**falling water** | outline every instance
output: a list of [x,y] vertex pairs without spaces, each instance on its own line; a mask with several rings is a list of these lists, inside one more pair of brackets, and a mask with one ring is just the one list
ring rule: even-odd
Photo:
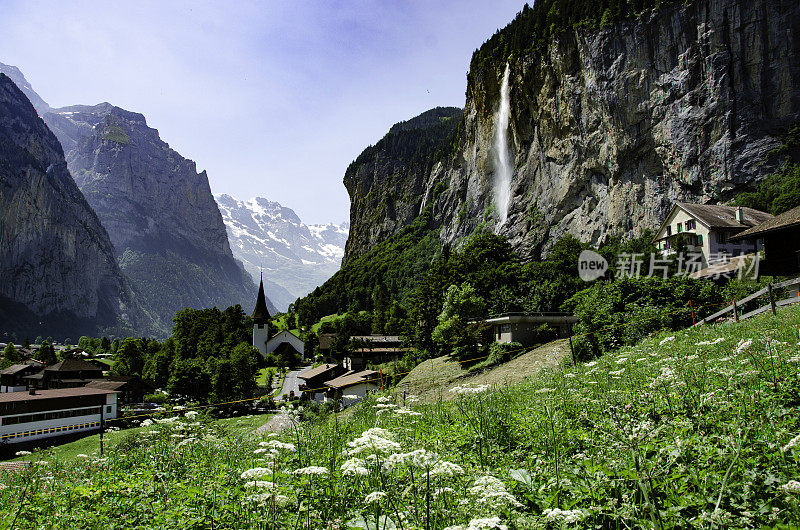
[[511,193],[511,184],[512,170],[509,156],[507,133],[510,114],[510,88],[509,84],[510,68],[507,62],[501,86],[501,97],[500,104],[495,117],[496,130],[495,137],[495,152],[496,164],[494,178],[494,190],[495,205],[500,218],[495,230],[499,231],[507,219]]

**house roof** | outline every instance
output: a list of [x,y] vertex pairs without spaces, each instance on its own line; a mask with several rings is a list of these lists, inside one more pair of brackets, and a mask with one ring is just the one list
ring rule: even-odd
[[340,389],[366,382],[372,382],[376,384],[375,380],[379,377],[379,373],[373,370],[365,370],[358,372],[350,371],[332,380],[325,382],[325,385],[334,388]]
[[308,380],[323,374],[329,371],[335,370],[338,366],[337,364],[323,364],[310,370],[302,373],[296,376],[301,379]]
[[116,391],[120,391],[124,387],[130,383],[127,381],[119,381],[97,380],[91,380],[86,386],[86,388],[92,388],[108,390]]
[[800,206],[766,220],[754,227],[744,231],[731,238],[732,239],[739,239],[759,236],[763,234],[781,230],[800,225]]
[[102,371],[98,366],[83,360],[70,358],[45,368],[46,371],[53,372],[53,371],[60,372],[91,371],[93,372]]
[[708,228],[723,228],[744,230],[759,224],[773,217],[771,214],[746,207],[741,207],[743,218],[742,222],[736,221],[736,212],[739,207],[719,205],[676,202],[665,220],[661,225],[656,233],[656,239],[663,230],[676,208],[680,208]]
[[30,401],[46,399],[73,397],[89,396],[113,394],[117,392],[106,390],[93,388],[80,387],[76,388],[71,388],[48,390],[44,390],[36,391],[36,395],[32,395],[27,392],[0,393],[0,403]]
[[0,374],[5,375],[15,375],[26,370],[27,369],[31,368],[31,365],[21,364],[16,364],[11,366],[10,366],[0,372]]

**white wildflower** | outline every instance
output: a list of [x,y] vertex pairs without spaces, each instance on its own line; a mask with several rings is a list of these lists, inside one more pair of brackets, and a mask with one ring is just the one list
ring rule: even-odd
[[298,469],[292,472],[297,475],[324,475],[328,474],[328,470],[326,467],[318,466],[310,466]]
[[702,341],[695,344],[698,346],[711,345],[715,345],[723,341],[724,341],[724,337],[720,337],[712,341]]
[[350,394],[347,394],[342,396],[343,399],[352,400],[356,400],[360,399],[359,396]]
[[88,455],[86,454],[77,454],[76,457],[79,458],[88,458]]
[[5,484],[0,483],[0,492],[8,488],[7,487]]
[[666,337],[662,340],[661,340],[659,344],[660,346],[665,344],[668,342],[675,340],[675,336],[668,336],[670,337]]
[[628,358],[626,357],[621,357],[614,362],[619,365],[624,364],[627,362]]
[[378,428],[373,428],[366,431],[359,437],[347,444],[351,448],[348,453],[352,456],[371,451],[385,453],[391,453],[400,450],[400,444],[388,439],[392,435],[384,429]]
[[500,524],[500,517],[492,517],[490,518],[484,518],[472,519],[469,524],[466,530],[480,530],[489,529],[504,530],[508,530],[508,527],[506,525]]
[[667,367],[662,367],[661,374],[654,379],[649,385],[651,389],[654,389],[662,384],[669,383],[675,379],[675,371]]
[[365,497],[365,504],[374,504],[379,503],[382,498],[388,497],[386,493],[378,491],[374,491]]
[[548,388],[542,388],[535,391],[536,394],[542,394],[551,393],[556,389]]
[[450,389],[450,391],[459,395],[466,394],[475,394],[483,392],[489,389],[490,387],[488,384],[474,385],[468,383],[462,386],[456,386]]
[[399,408],[393,411],[396,415],[416,416],[420,416],[423,414],[409,409],[403,408]]
[[387,403],[391,401],[391,397],[387,396],[383,396],[376,398],[376,402],[381,403]]
[[800,443],[800,435],[798,435],[788,442],[787,445],[783,447],[783,452],[787,452],[789,449],[797,447]]
[[16,452],[16,456],[25,456],[33,454],[29,451],[23,451],[25,450]]
[[268,449],[266,448],[258,448],[254,450],[254,454],[259,455],[257,454],[262,454],[268,452]]
[[445,461],[441,461],[436,464],[430,472],[431,475],[447,475],[445,476],[461,475],[465,473],[462,467],[456,464]]
[[272,475],[272,470],[268,468],[260,467],[249,469],[240,474],[242,479],[256,479]]
[[590,368],[596,366],[598,363],[598,361],[594,360],[596,361],[592,361],[585,364],[585,367],[589,367]]
[[469,493],[476,497],[477,502],[496,508],[502,507],[508,505],[515,507],[523,506],[507,491],[505,486],[502,481],[494,477],[488,476],[478,478],[474,481],[473,486],[468,489]]
[[562,522],[568,524],[573,524],[578,522],[584,518],[585,514],[580,510],[562,510],[558,508],[552,509],[545,509],[542,514],[550,521]]
[[366,468],[366,464],[364,460],[354,457],[344,462],[341,468],[344,476],[353,475],[357,475],[364,476],[369,474],[369,470]]
[[189,411],[185,414],[185,418],[191,421],[195,420],[199,413],[196,411]]
[[609,375],[614,376],[621,376],[621,374],[625,372],[625,368],[622,368],[622,369],[615,371],[609,371]]
[[275,486],[273,482],[269,481],[250,481],[245,483],[244,487],[249,489],[253,488],[264,489],[274,489]]
[[564,377],[569,378],[575,378],[576,376],[576,374],[574,373],[566,373],[565,372]]
[[271,493],[266,493],[252,494],[247,496],[246,498],[248,501],[263,505],[272,500],[278,505],[284,505],[288,503],[289,499],[285,495],[279,494],[273,492]]
[[735,349],[735,352],[737,355],[742,353],[752,346],[753,341],[751,340],[753,339],[742,339],[737,345]]
[[795,480],[792,480],[781,486],[781,490],[782,489],[788,492],[795,493],[800,492],[800,482],[799,482]]
[[278,449],[287,451],[291,452],[295,452],[296,448],[294,444],[281,442],[277,440],[271,440],[267,441],[263,441],[259,443],[259,447],[265,447],[271,449]]
[[375,408],[380,409],[378,410],[397,408],[397,405],[392,403],[379,403],[375,405]]
[[150,419],[146,419],[141,423],[141,427],[147,427],[153,425],[153,421]]
[[454,493],[454,489],[447,487],[442,487],[436,489],[433,494],[433,497],[436,498],[448,493]]

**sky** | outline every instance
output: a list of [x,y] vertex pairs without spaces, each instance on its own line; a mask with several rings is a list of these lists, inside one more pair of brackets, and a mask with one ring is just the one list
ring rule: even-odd
[[0,62],[19,67],[38,94],[53,107],[108,102],[143,115],[171,147],[207,171],[212,191],[244,199],[260,196],[294,209],[305,223],[339,223],[349,219],[349,198],[341,180],[348,165],[366,147],[377,142],[393,124],[437,106],[464,106],[467,73],[472,52],[520,11],[525,0],[327,1],[153,1],[117,2],[0,0]]

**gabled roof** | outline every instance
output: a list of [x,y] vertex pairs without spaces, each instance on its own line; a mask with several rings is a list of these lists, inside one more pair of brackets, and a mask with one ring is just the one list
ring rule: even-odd
[[291,331],[287,330],[283,330],[276,333],[270,337],[270,341],[278,337],[283,334],[287,334],[292,336],[302,341],[299,336]]
[[308,380],[318,376],[324,374],[329,371],[332,371],[338,368],[339,365],[335,364],[323,364],[310,370],[302,373],[296,376],[301,379]]
[[10,366],[0,372],[0,374],[5,375],[15,375],[33,367],[31,365],[23,364],[16,364],[11,366]]
[[378,385],[379,373],[373,370],[364,370],[359,372],[350,371],[332,380],[325,382],[325,385],[333,388],[340,389],[356,385],[361,383],[368,382]]
[[736,211],[738,207],[718,205],[685,203],[680,202],[676,204],[703,224],[710,228],[732,228],[745,229],[756,225],[773,217],[771,214],[750,208],[742,207],[743,219],[742,223],[736,220]]
[[721,228],[744,230],[759,224],[773,217],[771,214],[746,207],[741,207],[743,218],[742,222],[737,221],[736,214],[738,207],[719,205],[676,202],[656,233],[656,239],[662,231],[676,209],[680,208],[703,225],[710,229]]
[[731,238],[732,239],[738,239],[752,237],[757,237],[763,234],[780,230],[796,226],[800,226],[800,206],[771,218],[754,227],[744,231]]
[[70,358],[45,368],[45,371],[52,372],[68,372],[85,371],[96,372],[103,370],[96,365],[83,360]]

